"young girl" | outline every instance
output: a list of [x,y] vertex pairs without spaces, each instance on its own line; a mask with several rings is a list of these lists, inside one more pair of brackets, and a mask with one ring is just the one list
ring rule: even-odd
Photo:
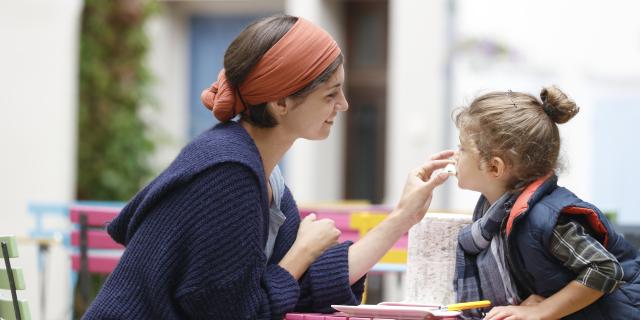
[[[556,172],[560,141],[557,124],[565,123],[578,113],[579,108],[557,87],[549,87],[542,90],[540,100],[529,94],[513,92],[493,92],[479,97],[455,116],[455,122],[460,131],[460,146],[457,155],[457,175],[459,187],[480,192],[481,196],[474,211],[474,222],[459,233],[455,288],[458,301],[490,299],[495,307],[486,314],[485,319],[628,319],[640,319],[640,259],[635,249],[617,233],[598,208],[582,200],[565,188],[557,186]],[[475,310],[467,315],[473,318],[481,317],[481,310]]]

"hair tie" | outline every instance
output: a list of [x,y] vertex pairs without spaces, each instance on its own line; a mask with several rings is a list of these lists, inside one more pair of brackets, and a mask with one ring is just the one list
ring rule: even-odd
[[238,90],[228,83],[224,68],[219,73],[217,81],[212,84],[209,88],[202,91],[201,96],[201,101],[207,108],[213,112],[214,116],[222,122],[225,122],[231,119],[239,113],[245,110],[245,106],[242,100],[238,95]]
[[545,101],[544,103],[543,101],[542,107],[543,111],[551,118],[553,119],[556,112],[556,108],[552,105]]
[[516,108],[518,108],[518,107],[513,98],[513,94],[512,90],[509,89],[506,93],[506,94],[510,100],[512,105]]

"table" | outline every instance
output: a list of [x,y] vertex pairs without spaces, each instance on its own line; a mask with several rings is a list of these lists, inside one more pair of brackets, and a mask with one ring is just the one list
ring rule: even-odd
[[[397,320],[392,318],[386,318],[350,317],[343,313],[338,313],[330,314],[308,313],[290,313],[286,314],[284,320]],[[439,320],[456,320],[459,318],[457,317],[452,318],[448,317],[440,317]]]
[[349,317],[346,315],[341,313],[329,314],[307,313],[289,313],[285,315],[284,320],[373,320],[371,319],[380,320],[392,320],[394,319],[380,318],[369,318],[353,317]]

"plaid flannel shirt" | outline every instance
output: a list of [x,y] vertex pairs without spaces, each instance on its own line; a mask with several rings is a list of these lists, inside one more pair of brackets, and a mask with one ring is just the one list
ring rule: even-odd
[[554,257],[563,262],[563,265],[576,273],[577,275],[576,281],[588,287],[605,293],[609,293],[615,290],[622,284],[623,270],[616,258],[602,246],[599,242],[586,232],[582,225],[574,221],[559,222],[553,231],[553,235],[550,241],[550,251]]

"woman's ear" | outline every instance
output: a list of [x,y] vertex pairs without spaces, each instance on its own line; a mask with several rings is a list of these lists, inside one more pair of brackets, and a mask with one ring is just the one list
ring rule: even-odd
[[273,101],[267,103],[267,107],[271,109],[274,115],[282,116],[286,115],[288,111],[286,98],[283,98]]

